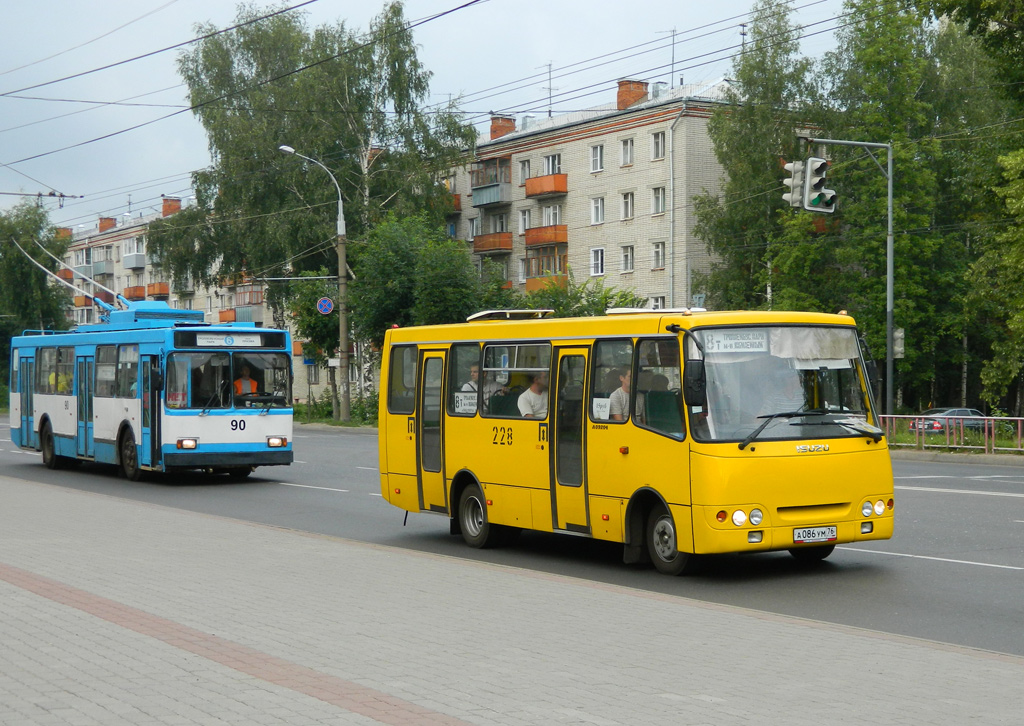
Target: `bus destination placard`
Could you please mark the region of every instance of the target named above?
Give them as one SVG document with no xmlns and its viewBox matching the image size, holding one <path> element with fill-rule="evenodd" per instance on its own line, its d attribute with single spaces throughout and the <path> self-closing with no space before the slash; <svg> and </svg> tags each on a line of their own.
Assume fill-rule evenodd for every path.
<svg viewBox="0 0 1024 726">
<path fill-rule="evenodd" d="M 208 333 L 196 333 L 196 345 L 202 347 L 259 347 L 263 344 L 260 334 L 239 334 L 233 333 L 229 334 L 221 333 L 214 334 Z"/>
</svg>

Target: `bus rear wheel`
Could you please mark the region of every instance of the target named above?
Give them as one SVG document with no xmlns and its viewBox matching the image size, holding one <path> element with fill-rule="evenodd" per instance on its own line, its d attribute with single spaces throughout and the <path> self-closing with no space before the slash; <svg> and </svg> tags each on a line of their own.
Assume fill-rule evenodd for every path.
<svg viewBox="0 0 1024 726">
<path fill-rule="evenodd" d="M 134 438 L 130 431 L 126 431 L 120 438 L 119 451 L 120 455 L 121 467 L 125 477 L 131 481 L 139 481 L 142 476 L 142 471 L 139 465 L 137 450 Z"/>
<path fill-rule="evenodd" d="M 655 567 L 659 572 L 669 575 L 678 575 L 683 573 L 691 566 L 693 559 L 691 554 L 678 551 L 675 524 L 670 512 L 663 506 L 659 505 L 653 508 L 648 516 L 646 532 L 646 540 L 648 552 Z"/>
<path fill-rule="evenodd" d="M 823 545 L 814 547 L 793 548 L 788 551 L 797 561 L 805 563 L 811 563 L 823 561 L 834 551 L 836 545 Z"/>
<path fill-rule="evenodd" d="M 40 443 L 42 455 L 42 460 L 47 469 L 56 469 L 60 468 L 60 457 L 56 455 L 54 438 L 50 424 L 46 422 L 40 435 L 41 441 Z"/>
<path fill-rule="evenodd" d="M 466 487 L 462 492 L 459 499 L 458 514 L 460 528 L 464 541 L 473 548 L 489 548 L 496 544 L 500 536 L 499 528 L 490 524 L 487 519 L 486 508 L 482 494 L 479 486 L 474 484 Z"/>
</svg>

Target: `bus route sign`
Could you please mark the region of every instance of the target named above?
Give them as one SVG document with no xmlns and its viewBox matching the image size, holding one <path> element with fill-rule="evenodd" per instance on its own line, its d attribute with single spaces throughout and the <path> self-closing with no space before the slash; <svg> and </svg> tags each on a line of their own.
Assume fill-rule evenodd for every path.
<svg viewBox="0 0 1024 726">
<path fill-rule="evenodd" d="M 330 314 L 334 308 L 334 303 L 329 297 L 322 297 L 317 300 L 316 307 L 318 312 L 324 315 Z"/>
</svg>

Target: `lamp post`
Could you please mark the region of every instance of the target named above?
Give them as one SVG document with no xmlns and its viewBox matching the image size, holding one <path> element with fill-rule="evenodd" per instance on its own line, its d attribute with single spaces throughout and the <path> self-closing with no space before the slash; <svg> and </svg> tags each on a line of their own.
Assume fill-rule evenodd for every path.
<svg viewBox="0 0 1024 726">
<path fill-rule="evenodd" d="M 341 189 L 333 173 L 320 161 L 300 153 L 290 146 L 282 145 L 278 149 L 284 153 L 297 156 L 317 165 L 327 173 L 336 188 L 338 195 L 336 251 L 338 260 L 338 285 L 339 289 L 338 300 L 339 328 L 339 362 L 338 371 L 341 393 L 337 407 L 339 421 L 350 422 L 349 360 L 348 353 L 349 341 L 347 315 L 347 284 L 346 231 L 343 210 L 343 201 Z"/>
</svg>

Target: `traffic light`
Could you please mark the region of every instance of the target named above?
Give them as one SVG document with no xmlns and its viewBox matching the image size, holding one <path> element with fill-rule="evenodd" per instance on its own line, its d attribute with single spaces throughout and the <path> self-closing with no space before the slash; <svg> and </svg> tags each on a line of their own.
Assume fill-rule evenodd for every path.
<svg viewBox="0 0 1024 726">
<path fill-rule="evenodd" d="M 804 167 L 803 206 L 805 210 L 814 212 L 831 213 L 835 211 L 836 194 L 835 190 L 825 188 L 827 171 L 830 164 L 827 160 L 817 157 L 809 157 L 806 161 Z"/>
<path fill-rule="evenodd" d="M 790 174 L 790 178 L 784 179 L 783 183 L 788 189 L 782 196 L 785 201 L 792 207 L 800 208 L 801 204 L 803 186 L 804 170 L 804 165 L 802 161 L 795 161 L 784 164 L 784 169 Z"/>
<path fill-rule="evenodd" d="M 893 358 L 901 359 L 905 357 L 905 333 L 903 328 L 898 328 L 893 331 Z"/>
</svg>

